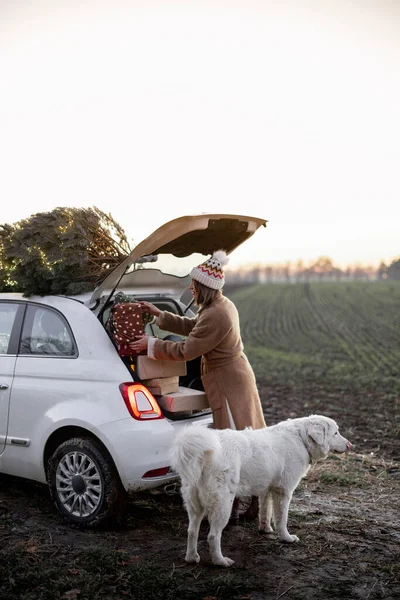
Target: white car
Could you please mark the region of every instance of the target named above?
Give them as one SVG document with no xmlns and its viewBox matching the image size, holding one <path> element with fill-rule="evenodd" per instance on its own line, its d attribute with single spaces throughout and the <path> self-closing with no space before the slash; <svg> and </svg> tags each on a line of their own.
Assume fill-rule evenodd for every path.
<svg viewBox="0 0 400 600">
<path fill-rule="evenodd" d="M 137 246 L 129 257 L 91 294 L 73 298 L 56 296 L 26 298 L 19 294 L 0 294 L 0 472 L 47 483 L 56 506 L 66 521 L 83 526 L 94 525 L 120 512 L 126 492 L 143 490 L 165 485 L 178 478 L 169 465 L 169 447 L 177 432 L 191 422 L 212 425 L 211 410 L 168 413 L 162 409 L 154 396 L 143 386 L 131 366 L 121 359 L 104 325 L 117 292 L 121 291 L 136 300 L 145 299 L 173 313 L 193 315 L 184 300 L 190 277 L 165 275 L 157 263 L 174 260 L 185 264 L 186 271 L 217 249 L 224 248 L 229 253 L 254 233 L 265 221 L 261 219 L 232 215 L 200 215 L 176 219 L 162 226 Z M 187 375 L 180 378 L 180 385 L 201 390 L 199 359 L 187 364 Z M 149 324 L 148 332 L 164 338 L 169 334 Z"/>
</svg>

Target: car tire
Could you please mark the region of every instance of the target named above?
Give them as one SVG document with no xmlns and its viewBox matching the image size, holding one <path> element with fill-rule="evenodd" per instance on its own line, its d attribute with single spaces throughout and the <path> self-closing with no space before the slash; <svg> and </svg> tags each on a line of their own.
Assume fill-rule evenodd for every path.
<svg viewBox="0 0 400 600">
<path fill-rule="evenodd" d="M 92 527 L 97 526 L 121 515 L 126 501 L 126 494 L 114 465 L 108 454 L 101 446 L 92 439 L 76 437 L 68 440 L 60 444 L 48 461 L 47 472 L 47 478 L 51 497 L 58 511 L 68 523 L 80 527 Z"/>
</svg>

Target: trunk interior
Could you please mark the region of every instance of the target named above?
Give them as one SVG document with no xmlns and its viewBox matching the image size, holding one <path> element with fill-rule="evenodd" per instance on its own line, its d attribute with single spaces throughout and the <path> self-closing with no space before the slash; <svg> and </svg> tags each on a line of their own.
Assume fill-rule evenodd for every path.
<svg viewBox="0 0 400 600">
<path fill-rule="evenodd" d="M 179 392 L 180 402 L 184 401 L 186 395 L 189 396 L 198 392 L 205 392 L 201 380 L 201 357 L 186 362 L 186 375 L 179 375 Z M 174 298 L 165 296 L 161 294 L 136 294 L 134 295 L 126 294 L 130 302 L 146 301 L 150 302 L 162 310 L 166 310 L 177 315 L 183 316 L 185 308 L 185 304 Z M 173 393 L 165 395 L 168 397 L 158 395 L 152 392 L 157 401 L 164 415 L 171 420 L 193 419 L 210 412 L 210 408 L 177 410 L 168 410 L 167 406 L 171 406 L 171 399 L 173 402 Z M 148 323 L 145 328 L 145 333 L 165 340 L 178 341 L 185 339 L 173 333 L 162 330 L 154 323 Z M 112 307 L 118 302 L 118 295 L 113 295 L 99 315 L 101 322 L 110 335 L 107 326 Z M 131 376 L 137 381 L 146 385 L 146 381 L 141 380 L 136 372 L 137 358 L 133 356 L 121 357 Z M 190 317 L 196 316 L 192 309 L 188 309 L 184 315 Z"/>
</svg>

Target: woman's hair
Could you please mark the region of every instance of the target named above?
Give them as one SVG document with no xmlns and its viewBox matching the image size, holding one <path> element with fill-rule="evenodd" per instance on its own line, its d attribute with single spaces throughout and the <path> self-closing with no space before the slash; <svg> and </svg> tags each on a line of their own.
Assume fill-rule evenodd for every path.
<svg viewBox="0 0 400 600">
<path fill-rule="evenodd" d="M 196 280 L 193 279 L 193 284 L 197 293 L 196 303 L 199 307 L 200 311 L 204 309 L 210 305 L 215 299 L 222 295 L 222 291 L 218 289 L 213 289 L 204 285 Z"/>
</svg>

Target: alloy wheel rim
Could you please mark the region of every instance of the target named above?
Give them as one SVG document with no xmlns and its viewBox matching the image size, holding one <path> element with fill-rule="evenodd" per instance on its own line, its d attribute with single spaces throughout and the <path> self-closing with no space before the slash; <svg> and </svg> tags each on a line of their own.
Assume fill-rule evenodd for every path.
<svg viewBox="0 0 400 600">
<path fill-rule="evenodd" d="M 99 468 L 95 463 L 87 454 L 78 451 L 74 451 L 66 454 L 62 457 L 57 467 L 56 474 L 56 487 L 58 496 L 61 503 L 65 510 L 72 516 L 82 518 L 90 517 L 97 510 L 101 503 L 103 495 L 103 483 L 101 474 Z"/>
</svg>

